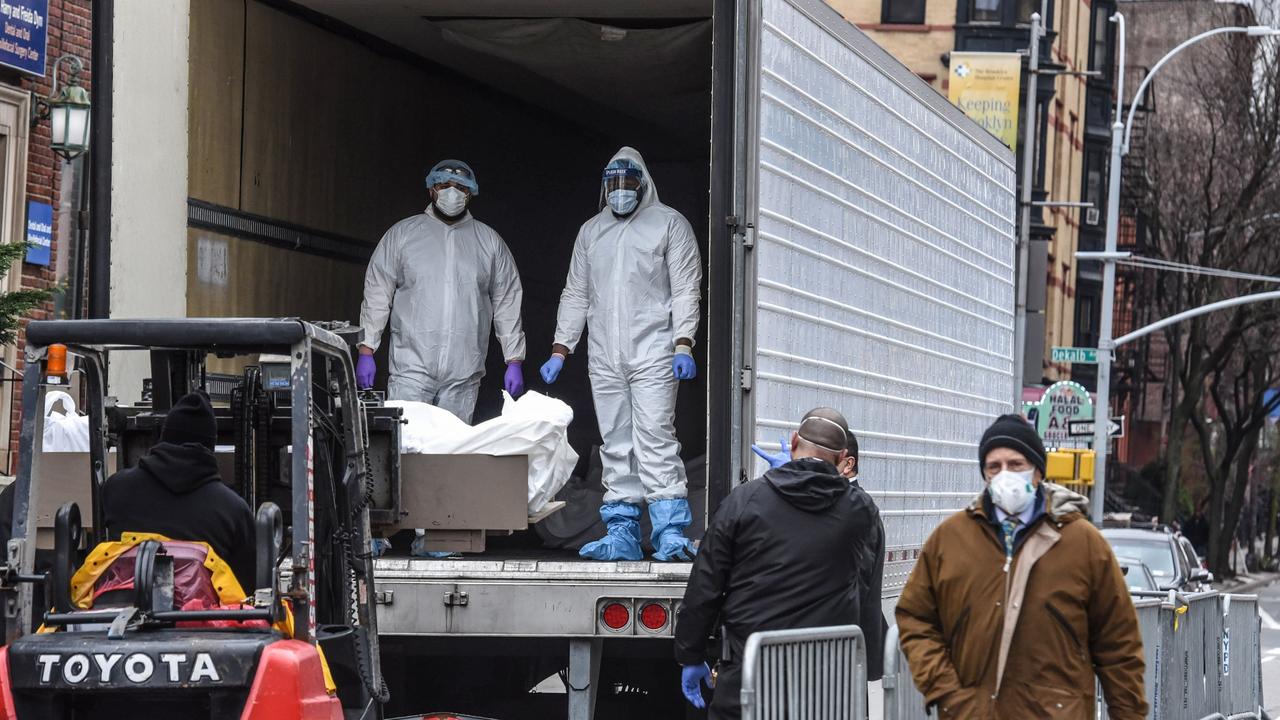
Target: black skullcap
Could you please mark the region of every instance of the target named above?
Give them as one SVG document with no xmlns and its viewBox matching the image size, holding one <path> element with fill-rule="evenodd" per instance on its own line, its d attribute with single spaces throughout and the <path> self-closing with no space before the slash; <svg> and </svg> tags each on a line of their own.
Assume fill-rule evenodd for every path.
<svg viewBox="0 0 1280 720">
<path fill-rule="evenodd" d="M 200 444 L 212 451 L 215 447 L 217 437 L 216 420 L 211 406 L 207 398 L 202 394 L 193 392 L 180 398 L 172 407 L 166 416 L 162 427 L 160 441 L 177 444 L 194 443 Z"/>
<path fill-rule="evenodd" d="M 1000 447 L 1012 449 L 1022 454 L 1044 477 L 1046 466 L 1046 452 L 1042 441 L 1034 428 L 1021 415 L 1007 414 L 1001 416 L 987 429 L 982 438 L 979 449 L 980 472 L 984 472 L 986 455 L 992 450 Z"/>
<path fill-rule="evenodd" d="M 847 449 L 849 434 L 847 421 L 841 413 L 830 407 L 819 407 L 808 412 L 801 421 L 798 431 L 800 438 L 820 448 L 835 453 L 839 453 Z"/>
</svg>

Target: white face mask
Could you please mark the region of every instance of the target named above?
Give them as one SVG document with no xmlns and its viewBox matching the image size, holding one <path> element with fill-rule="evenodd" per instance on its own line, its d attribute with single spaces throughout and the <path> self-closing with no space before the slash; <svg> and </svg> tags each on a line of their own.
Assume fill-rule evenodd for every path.
<svg viewBox="0 0 1280 720">
<path fill-rule="evenodd" d="M 1010 515 L 1016 515 L 1024 511 L 1034 499 L 1035 491 L 1033 484 L 1033 470 L 1018 472 L 1006 470 L 1001 472 L 991 479 L 988 486 L 988 492 L 993 503 Z"/>
<path fill-rule="evenodd" d="M 468 198 L 466 194 L 462 191 L 453 187 L 447 187 L 436 192 L 435 206 L 439 210 L 446 216 L 452 218 L 457 216 L 465 210 Z"/>
<path fill-rule="evenodd" d="M 608 204 L 614 212 L 620 215 L 626 215 L 632 212 L 638 204 L 639 198 L 639 194 L 637 190 L 633 190 L 618 189 L 609 192 L 607 198 Z"/>
</svg>

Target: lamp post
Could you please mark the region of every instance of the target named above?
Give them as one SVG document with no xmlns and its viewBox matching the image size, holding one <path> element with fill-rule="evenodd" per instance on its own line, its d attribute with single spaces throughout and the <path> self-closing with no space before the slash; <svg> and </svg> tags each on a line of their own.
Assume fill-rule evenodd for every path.
<svg viewBox="0 0 1280 720">
<path fill-rule="evenodd" d="M 1125 38 L 1124 16 L 1118 12 L 1109 19 L 1118 25 L 1118 75 L 1109 172 L 1105 248 L 1102 253 L 1078 253 L 1076 258 L 1098 260 L 1103 263 L 1103 281 L 1094 430 L 1095 470 L 1094 496 L 1091 505 L 1091 518 L 1096 525 L 1101 525 L 1104 513 L 1106 469 L 1109 441 L 1109 399 L 1112 352 L 1117 344 L 1112 337 L 1112 320 L 1115 290 L 1115 263 L 1128 255 L 1117 251 L 1120 202 L 1121 163 L 1128 150 L 1135 110 L 1155 75 L 1171 59 L 1183 50 L 1210 37 L 1230 33 L 1245 34 L 1251 37 L 1280 36 L 1280 29 L 1267 26 L 1228 27 L 1216 28 L 1197 35 L 1176 46 L 1158 61 L 1140 84 L 1130 104 L 1130 109 L 1124 124 L 1120 119 L 1122 115 Z"/>
<path fill-rule="evenodd" d="M 50 119 L 51 149 L 68 162 L 85 153 L 89 146 L 90 120 L 90 100 L 88 92 L 79 84 L 79 75 L 83 68 L 81 60 L 73 55 L 64 55 L 54 63 L 51 95 L 47 99 L 36 94 L 32 114 L 32 127 L 45 118 Z M 68 80 L 59 92 L 58 83 L 59 68 L 65 62 L 69 65 Z"/>
</svg>

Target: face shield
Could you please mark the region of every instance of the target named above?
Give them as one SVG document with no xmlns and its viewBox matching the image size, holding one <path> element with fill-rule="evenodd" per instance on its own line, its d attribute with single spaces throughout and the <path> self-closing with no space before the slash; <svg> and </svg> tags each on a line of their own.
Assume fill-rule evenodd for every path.
<svg viewBox="0 0 1280 720">
<path fill-rule="evenodd" d="M 435 165 L 428 174 L 426 178 L 426 186 L 433 189 L 454 183 L 459 189 L 465 190 L 469 196 L 475 196 L 479 194 L 478 183 L 472 170 L 466 163 L 454 160 L 445 160 Z"/>
<path fill-rule="evenodd" d="M 643 193 L 644 187 L 644 179 L 643 172 L 631 162 L 624 160 L 618 160 L 610 164 L 604 171 L 601 192 L 603 199 L 617 215 L 626 215 L 634 211 Z"/>
</svg>

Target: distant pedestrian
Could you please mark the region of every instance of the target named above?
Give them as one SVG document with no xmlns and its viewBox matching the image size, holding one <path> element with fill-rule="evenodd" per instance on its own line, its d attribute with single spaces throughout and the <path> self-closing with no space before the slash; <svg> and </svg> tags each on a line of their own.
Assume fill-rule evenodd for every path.
<svg viewBox="0 0 1280 720">
<path fill-rule="evenodd" d="M 861 598 L 859 626 L 863 631 L 867 647 L 868 676 L 870 680 L 879 680 L 883 674 L 883 646 L 888 627 L 882 608 L 883 576 L 885 557 L 885 530 L 876 505 L 868 493 L 867 498 L 877 510 L 871 538 L 864 548 L 863 557 L 859 564 Z M 848 457 L 838 468 L 842 476 L 860 489 L 859 474 L 860 459 L 858 441 L 851 430 L 848 434 L 847 449 Z"/>
<path fill-rule="evenodd" d="M 676 628 L 676 659 L 683 667 L 682 686 L 687 699 L 698 708 L 704 706 L 700 685 L 709 685 L 708 639 L 718 627 L 725 634 L 710 715 L 713 719 L 740 717 L 741 660 L 745 642 L 754 631 L 854 624 L 862 622 L 864 589 L 860 566 L 880 527 L 877 509 L 865 492 L 840 474 L 838 467 L 847 460 L 848 427 L 843 415 L 830 408 L 817 408 L 806 415 L 790 441 L 790 461 L 735 489 L 721 505 L 704 537 L 690 576 Z M 879 615 L 879 589 L 873 602 Z"/>
<path fill-rule="evenodd" d="M 1078 494 L 1043 480 L 1047 453 L 1035 431 L 1018 415 L 1004 415 L 985 432 L 979 448 L 980 468 L 988 487 L 966 509 L 949 517 L 929 536 L 896 608 L 900 639 L 917 686 L 941 718 L 1020 720 L 1027 718 L 1086 720 L 1095 716 L 1095 674 L 1100 681 L 1111 720 L 1139 720 L 1147 716 L 1142 638 L 1126 584 L 1107 540 L 1086 520 L 1088 501 Z"/>
</svg>

